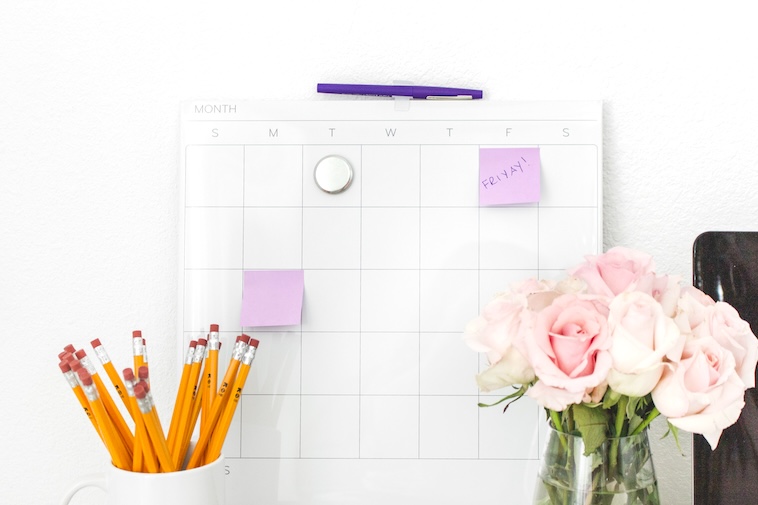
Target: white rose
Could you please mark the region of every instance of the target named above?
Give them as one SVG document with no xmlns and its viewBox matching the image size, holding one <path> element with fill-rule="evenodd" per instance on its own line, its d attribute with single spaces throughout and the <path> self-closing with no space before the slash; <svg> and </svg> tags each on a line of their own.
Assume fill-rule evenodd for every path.
<svg viewBox="0 0 758 505">
<path fill-rule="evenodd" d="M 492 365 L 487 369 L 476 377 L 477 384 L 480 390 L 484 392 L 489 392 L 516 384 L 529 384 L 535 377 L 534 372 L 531 366 L 524 356 L 512 346 L 502 357 L 498 362 Z"/>
<path fill-rule="evenodd" d="M 684 343 L 684 337 L 673 320 L 665 315 L 662 306 L 650 295 L 636 291 L 620 293 L 610 303 L 608 321 L 612 342 L 610 351 L 613 361 L 613 365 L 608 377 L 609 386 L 616 392 L 630 396 L 641 397 L 652 391 L 662 375 L 664 358 L 675 361 L 679 359 Z"/>
<path fill-rule="evenodd" d="M 485 353 L 490 367 L 477 377 L 477 383 L 482 391 L 491 391 L 512 385 L 530 383 L 534 378 L 534 372 L 524 356 L 518 349 L 522 321 L 535 316 L 526 308 L 527 302 L 526 294 L 506 293 L 498 296 L 485 306 L 480 316 L 469 322 L 464 331 L 464 341 L 475 351 Z"/>
</svg>

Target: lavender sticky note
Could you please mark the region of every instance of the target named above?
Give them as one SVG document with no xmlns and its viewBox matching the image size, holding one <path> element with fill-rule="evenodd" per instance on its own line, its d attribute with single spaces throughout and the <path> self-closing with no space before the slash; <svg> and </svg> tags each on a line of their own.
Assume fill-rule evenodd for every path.
<svg viewBox="0 0 758 505">
<path fill-rule="evenodd" d="M 479 201 L 481 206 L 500 205 L 538 202 L 540 198 L 540 148 L 480 148 L 479 155 L 479 170 L 480 174 L 479 189 Z"/>
<path fill-rule="evenodd" d="M 253 270 L 244 272 L 242 308 L 241 313 L 241 326 L 250 327 L 275 326 L 284 326 L 300 324 L 301 320 L 304 285 L 304 272 L 300 270 Z"/>
</svg>

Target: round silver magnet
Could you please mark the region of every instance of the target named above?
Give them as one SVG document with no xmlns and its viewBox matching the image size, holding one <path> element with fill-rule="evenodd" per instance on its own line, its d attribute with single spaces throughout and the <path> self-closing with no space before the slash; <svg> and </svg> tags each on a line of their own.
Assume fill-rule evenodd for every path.
<svg viewBox="0 0 758 505">
<path fill-rule="evenodd" d="M 314 178 L 316 183 L 320 189 L 328 193 L 333 194 L 339 193 L 345 190 L 350 186 L 353 176 L 353 169 L 349 162 L 343 157 L 336 155 L 330 155 L 321 159 L 316 165 L 314 171 Z"/>
</svg>

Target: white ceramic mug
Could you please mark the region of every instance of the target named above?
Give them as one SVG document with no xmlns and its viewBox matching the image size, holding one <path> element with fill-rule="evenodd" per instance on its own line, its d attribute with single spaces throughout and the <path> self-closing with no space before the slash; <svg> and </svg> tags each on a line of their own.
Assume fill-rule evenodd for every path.
<svg viewBox="0 0 758 505">
<path fill-rule="evenodd" d="M 121 470 L 112 465 L 102 474 L 98 474 L 83 478 L 73 486 L 63 499 L 62 505 L 68 505 L 75 494 L 84 487 L 98 487 L 105 491 L 105 505 L 162 505 L 171 504 L 194 505 L 225 505 L 225 468 L 223 455 L 213 463 L 189 470 L 165 473 L 144 473 Z"/>
</svg>

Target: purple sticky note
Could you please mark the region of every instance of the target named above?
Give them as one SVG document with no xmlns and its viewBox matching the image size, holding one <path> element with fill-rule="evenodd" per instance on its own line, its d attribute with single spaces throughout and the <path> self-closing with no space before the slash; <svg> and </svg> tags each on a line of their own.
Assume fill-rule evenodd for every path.
<svg viewBox="0 0 758 505">
<path fill-rule="evenodd" d="M 283 326 L 300 324 L 301 320 L 304 285 L 304 272 L 300 270 L 253 270 L 244 272 L 243 292 L 241 316 L 241 327 Z"/>
<path fill-rule="evenodd" d="M 479 189 L 479 201 L 481 206 L 540 202 L 540 148 L 479 148 L 479 170 L 480 174 Z"/>
</svg>

